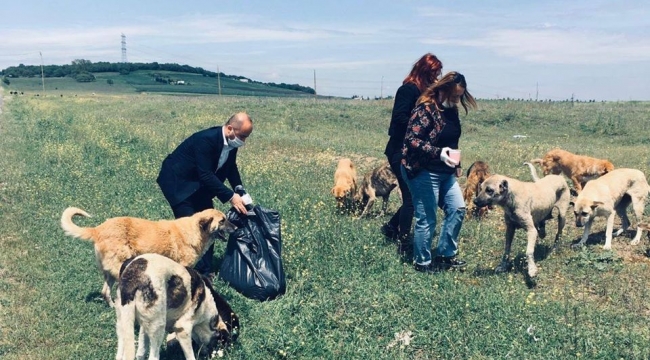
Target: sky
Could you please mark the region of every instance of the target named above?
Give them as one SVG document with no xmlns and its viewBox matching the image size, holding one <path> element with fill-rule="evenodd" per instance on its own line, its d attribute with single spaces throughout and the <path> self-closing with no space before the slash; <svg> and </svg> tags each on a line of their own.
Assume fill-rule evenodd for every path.
<svg viewBox="0 0 650 360">
<path fill-rule="evenodd" d="M 506 98 L 550 100 L 650 100 L 650 0 L 499 1 L 402 1 L 398 0 L 252 1 L 185 0 L 25 1 L 3 1 L 0 25 L 0 69 L 21 64 L 36 65 L 45 64 L 69 64 L 75 59 L 122 62 L 122 34 L 125 35 L 127 61 L 183 64 L 266 82 L 298 84 L 315 88 L 319 95 L 379 97 L 393 96 L 416 61 L 428 51 L 439 57 L 444 66 L 443 72 L 458 71 L 466 76 L 470 93 L 478 98 Z"/>
</svg>

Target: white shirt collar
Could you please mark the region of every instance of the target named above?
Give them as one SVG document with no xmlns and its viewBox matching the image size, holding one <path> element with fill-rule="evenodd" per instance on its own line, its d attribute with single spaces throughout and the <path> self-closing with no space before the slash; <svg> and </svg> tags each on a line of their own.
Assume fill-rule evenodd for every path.
<svg viewBox="0 0 650 360">
<path fill-rule="evenodd" d="M 225 135 L 225 126 L 223 126 L 222 129 L 222 135 L 224 142 L 224 146 L 228 146 L 229 148 L 228 144 L 227 139 Z"/>
</svg>

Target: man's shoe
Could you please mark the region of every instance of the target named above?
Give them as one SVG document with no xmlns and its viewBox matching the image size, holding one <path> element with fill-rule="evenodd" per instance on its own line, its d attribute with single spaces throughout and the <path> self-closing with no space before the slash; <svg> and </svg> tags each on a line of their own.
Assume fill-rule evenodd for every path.
<svg viewBox="0 0 650 360">
<path fill-rule="evenodd" d="M 382 226 L 380 230 L 383 235 L 391 239 L 395 239 L 396 238 L 398 234 L 398 230 L 392 225 L 389 223 L 387 223 Z"/>
<path fill-rule="evenodd" d="M 427 265 L 420 265 L 416 263 L 414 266 L 415 270 L 419 272 L 422 272 L 426 274 L 431 274 L 436 273 L 440 270 L 435 266 L 433 262 Z"/>
<path fill-rule="evenodd" d="M 458 269 L 462 269 L 466 267 L 467 263 L 463 260 L 459 260 L 456 256 L 450 257 L 445 257 L 439 256 L 435 258 L 434 262 L 440 270 Z"/>
</svg>

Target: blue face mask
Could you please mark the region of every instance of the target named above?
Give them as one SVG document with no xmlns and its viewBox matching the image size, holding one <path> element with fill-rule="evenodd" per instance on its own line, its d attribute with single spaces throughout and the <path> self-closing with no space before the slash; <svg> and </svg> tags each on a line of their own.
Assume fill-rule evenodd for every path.
<svg viewBox="0 0 650 360">
<path fill-rule="evenodd" d="M 246 143 L 240 139 L 239 139 L 236 135 L 234 139 L 227 139 L 228 146 L 235 148 L 237 148 L 242 146 Z"/>
</svg>

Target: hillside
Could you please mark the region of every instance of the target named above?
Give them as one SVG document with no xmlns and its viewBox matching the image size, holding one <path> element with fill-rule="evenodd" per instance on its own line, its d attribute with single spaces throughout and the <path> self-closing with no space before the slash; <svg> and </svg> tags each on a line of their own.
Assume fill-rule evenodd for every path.
<svg viewBox="0 0 650 360">
<path fill-rule="evenodd" d="M 96 80 L 92 82 L 79 82 L 71 77 L 44 78 L 46 93 L 96 92 L 107 93 L 126 93 L 147 92 L 154 93 L 219 94 L 219 85 L 217 79 L 190 73 L 163 71 L 153 72 L 146 70 L 139 70 L 126 75 L 110 72 L 94 73 Z M 243 82 L 237 79 L 229 78 L 220 79 L 222 95 L 258 96 L 291 97 L 308 97 L 314 95 L 303 92 L 253 82 Z M 22 78 L 10 78 L 10 85 L 2 84 L 8 91 L 13 91 L 31 93 L 39 93 L 43 91 L 43 85 L 40 77 Z M 154 73 L 172 79 L 184 82 L 183 84 L 155 81 Z"/>
<path fill-rule="evenodd" d="M 171 93 L 239 95 L 247 96 L 302 97 L 314 95 L 314 89 L 296 84 L 274 83 L 264 83 L 240 76 L 217 73 L 185 65 L 148 63 L 128 64 L 95 63 L 85 60 L 76 60 L 70 65 L 48 65 L 43 67 L 44 85 L 41 76 L 41 67 L 21 65 L 0 70 L 1 84 L 10 91 L 23 92 L 42 92 L 44 87 L 46 92 L 98 92 L 121 93 L 144 92 Z"/>
</svg>

